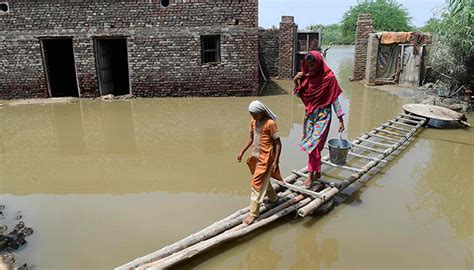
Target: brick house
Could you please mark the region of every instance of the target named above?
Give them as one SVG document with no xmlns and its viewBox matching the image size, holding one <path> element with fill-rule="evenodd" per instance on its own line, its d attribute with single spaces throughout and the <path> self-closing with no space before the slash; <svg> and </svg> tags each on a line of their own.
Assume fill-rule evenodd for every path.
<svg viewBox="0 0 474 270">
<path fill-rule="evenodd" d="M 0 0 L 0 99 L 37 98 L 71 96 L 91 98 L 109 94 L 119 95 L 132 94 L 141 97 L 186 96 L 242 96 L 258 94 L 259 78 L 263 67 L 268 75 L 274 77 L 289 78 L 293 75 L 296 58 L 297 27 L 292 16 L 283 16 L 280 29 L 264 30 L 258 28 L 258 0 L 67 0 Z"/>
<path fill-rule="evenodd" d="M 221 0 L 100 0 L 0 0 L 0 51 L 2 55 L 0 62 L 0 98 L 38 98 L 66 96 L 95 97 L 111 93 L 116 95 L 132 93 L 144 97 L 167 96 L 219 96 L 256 94 L 258 86 L 258 0 L 241 0 L 237 1 Z"/>
</svg>

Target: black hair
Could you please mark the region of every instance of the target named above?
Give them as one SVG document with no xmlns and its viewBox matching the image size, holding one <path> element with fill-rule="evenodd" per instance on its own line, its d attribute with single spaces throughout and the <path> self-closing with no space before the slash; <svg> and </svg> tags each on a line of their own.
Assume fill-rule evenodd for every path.
<svg viewBox="0 0 474 270">
<path fill-rule="evenodd" d="M 307 53 L 304 58 L 305 61 L 309 61 L 307 60 L 311 61 L 316 62 L 316 59 L 313 54 L 309 53 Z"/>
</svg>

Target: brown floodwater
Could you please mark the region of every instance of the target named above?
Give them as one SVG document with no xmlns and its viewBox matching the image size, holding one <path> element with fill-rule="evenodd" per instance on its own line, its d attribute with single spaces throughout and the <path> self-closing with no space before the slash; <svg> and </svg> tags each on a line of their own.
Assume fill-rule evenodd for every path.
<svg viewBox="0 0 474 270">
<path fill-rule="evenodd" d="M 250 117 L 246 106 L 256 97 L 230 97 L 226 98 L 167 98 L 106 102 L 98 100 L 81 100 L 72 104 L 5 106 L 0 109 L 0 204 L 6 205 L 6 223 L 20 210 L 26 225 L 34 227 L 35 233 L 27 239 L 29 244 L 17 253 L 18 261 L 31 263 L 38 269 L 108 269 L 149 253 L 188 235 L 247 205 L 249 201 L 249 174 L 245 164 L 236 162 L 235 158 L 246 139 Z M 426 129 L 407 147 L 360 188 L 346 191 L 344 201 L 330 213 L 319 217 L 297 218 L 291 215 L 245 238 L 219 247 L 189 262 L 184 266 L 200 269 L 401 269 L 474 269 L 474 133 L 472 129 L 444 130 Z M 392 117 L 409 101 L 348 81 L 353 65 L 353 47 L 335 47 L 328 52 L 327 60 L 345 90 L 341 102 L 346 112 L 347 137 L 353 138 Z M 281 166 L 284 175 L 305 166 L 306 156 L 297 147 L 302 130 L 303 108 L 300 101 L 288 94 L 258 97 L 277 113 L 283 147 Z M 281 90 L 290 91 L 290 83 L 280 82 Z M 344 177 L 330 170 L 322 171 L 334 177 Z M 330 137 L 334 137 L 337 123 L 333 122 Z"/>
</svg>

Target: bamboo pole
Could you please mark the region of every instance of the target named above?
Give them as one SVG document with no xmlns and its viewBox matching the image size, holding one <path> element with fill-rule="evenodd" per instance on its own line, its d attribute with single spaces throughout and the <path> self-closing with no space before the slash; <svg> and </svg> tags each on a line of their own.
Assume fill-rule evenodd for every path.
<svg viewBox="0 0 474 270">
<path fill-rule="evenodd" d="M 379 159 L 383 159 L 389 155 L 408 140 L 410 138 L 421 128 L 425 121 L 420 121 L 420 123 L 415 126 L 411 131 L 403 136 L 405 137 L 391 147 L 385 150 L 383 154 L 376 157 Z M 373 160 L 372 161 L 363 166 L 362 169 L 363 171 L 359 173 L 355 173 L 348 178 L 347 181 L 344 181 L 337 192 L 341 191 L 353 183 L 361 178 L 361 177 L 380 162 Z M 298 210 L 297 212 L 300 216 L 304 217 L 314 212 L 321 205 L 315 200 L 314 200 Z M 356 144 L 361 142 L 356 140 L 352 143 Z M 327 199 L 331 199 L 328 196 Z"/>
<path fill-rule="evenodd" d="M 358 168 L 346 165 L 341 165 L 335 164 L 323 158 L 322 157 L 321 161 L 323 164 L 336 168 L 347 170 L 353 172 L 358 172 L 361 170 Z"/>
<path fill-rule="evenodd" d="M 358 144 L 352 144 L 353 146 L 361 148 L 375 152 L 379 153 L 383 153 L 385 151 L 381 150 L 372 148 L 364 145 Z"/>
<path fill-rule="evenodd" d="M 241 223 L 249 211 L 249 207 L 245 207 L 237 211 L 225 218 L 212 224 L 196 233 L 190 235 L 175 243 L 145 256 L 136 259 L 130 262 L 115 268 L 116 270 L 133 269 L 145 263 L 169 256 L 170 255 L 196 243 L 207 239 L 232 227 Z M 300 176 L 293 174 L 284 179 L 285 182 L 292 183 L 296 181 Z M 286 196 L 292 192 L 286 191 L 279 196 Z M 261 207 L 260 212 L 266 211 L 266 205 Z M 300 172 L 306 172 L 308 168 L 304 167 Z M 277 184 L 275 189 L 276 191 L 280 188 Z M 285 201 L 284 197 L 279 199 Z"/>
<path fill-rule="evenodd" d="M 426 121 L 427 119 L 428 118 L 416 116 L 411 114 L 400 113 L 397 115 L 409 117 L 415 119 L 419 120 L 423 120 Z"/>
<path fill-rule="evenodd" d="M 344 180 L 340 180 L 332 181 L 326 180 L 322 178 L 321 178 L 313 180 L 327 185 L 330 187 L 337 187 L 342 185 L 342 182 L 346 181 Z M 301 174 L 295 171 L 292 172 L 298 174 L 302 177 L 308 178 L 308 174 Z"/>
<path fill-rule="evenodd" d="M 399 120 L 415 124 L 417 124 L 421 121 L 418 121 L 411 119 L 401 117 L 397 117 L 394 119 Z"/>
<path fill-rule="evenodd" d="M 374 157 L 366 156 L 358 153 L 350 152 L 352 151 L 348 152 L 348 154 L 353 156 L 366 159 L 371 160 L 376 160 L 383 163 L 387 163 L 388 161 L 383 159 L 381 160 L 378 159 Z"/>
<path fill-rule="evenodd" d="M 402 137 L 404 137 L 404 135 L 402 134 L 390 131 L 380 128 L 375 128 L 376 131 L 382 132 L 392 135 Z"/>
<path fill-rule="evenodd" d="M 358 137 L 356 139 L 361 141 L 368 142 L 373 144 L 378 145 L 385 147 L 391 147 L 392 145 L 371 140 Z"/>
<path fill-rule="evenodd" d="M 412 129 L 406 129 L 402 128 L 389 124 L 383 124 L 382 126 L 384 127 L 393 129 L 405 132 L 408 132 Z"/>
<path fill-rule="evenodd" d="M 298 186 L 286 183 L 276 180 L 272 180 L 274 179 L 270 180 L 274 183 L 286 188 L 290 190 L 305 194 L 311 196 L 315 198 L 320 198 L 322 195 L 320 193 Z"/>
<path fill-rule="evenodd" d="M 243 236 L 280 218 L 292 212 L 310 202 L 311 198 L 306 198 L 302 195 L 298 195 L 298 196 L 282 205 L 267 212 L 250 225 L 242 224 L 235 228 L 227 231 L 211 239 L 203 241 L 180 251 L 170 256 L 143 266 L 141 269 L 147 269 L 151 270 L 168 268 L 176 264 L 189 259 L 202 252 L 218 244 Z M 326 194 L 331 188 L 328 188 L 324 191 L 320 193 Z M 323 200 L 321 197 L 315 200 Z"/>
<path fill-rule="evenodd" d="M 396 125 L 404 126 L 412 128 L 415 126 L 411 124 L 402 123 L 401 121 L 397 121 L 391 120 L 389 122 L 392 124 L 398 124 Z"/>
<path fill-rule="evenodd" d="M 249 226 L 242 224 L 234 223 L 237 221 L 241 222 L 241 218 L 248 212 L 248 208 L 244 208 L 238 211 L 221 221 L 215 223 L 200 232 L 208 233 L 209 229 L 214 230 L 214 237 L 188 237 L 169 247 L 174 247 L 175 251 L 165 256 L 152 257 L 154 253 L 136 260 L 116 269 L 127 269 L 142 266 L 149 262 L 154 262 L 146 266 L 158 267 L 153 269 L 159 269 L 163 267 L 171 266 L 195 255 L 213 246 L 225 241 L 242 236 L 277 219 L 278 218 L 298 209 L 298 214 L 302 216 L 306 216 L 318 208 L 327 200 L 357 180 L 364 174 L 374 167 L 386 157 L 407 141 L 427 120 L 422 120 L 411 131 L 403 135 L 398 133 L 386 131 L 381 127 L 374 129 L 381 132 L 388 132 L 403 138 L 391 147 L 385 150 L 383 154 L 371 159 L 371 161 L 362 167 L 360 172 L 354 173 L 348 179 L 341 181 L 337 186 L 332 182 L 326 181 L 319 179 L 324 183 L 328 183 L 329 187 L 322 192 L 326 196 L 316 199 L 306 198 L 302 195 L 297 195 L 288 190 L 282 193 L 292 197 L 289 201 L 284 202 L 262 214 L 258 220 Z M 293 182 L 307 171 L 306 168 L 286 178 L 284 181 Z M 174 245 L 187 239 L 191 240 L 186 247 Z M 355 140 L 352 144 L 357 146 L 363 141 Z M 365 139 L 371 137 L 368 134 L 361 137 Z M 157 252 L 164 250 L 169 252 L 168 246 Z M 227 225 L 231 223 L 236 225 Z"/>
<path fill-rule="evenodd" d="M 374 137 L 382 139 L 391 141 L 396 142 L 400 141 L 399 140 L 392 138 L 380 135 L 375 133 L 370 132 L 366 133 L 371 137 Z"/>
<path fill-rule="evenodd" d="M 364 155 L 357 153 L 356 153 L 351 150 L 351 151 L 348 152 L 348 156 L 349 155 L 360 158 L 371 160 L 376 160 L 376 158 L 374 157 L 372 157 Z M 387 163 L 389 161 L 385 160 L 379 160 L 379 162 Z M 328 149 L 328 147 L 326 146 L 323 148 Z"/>
</svg>

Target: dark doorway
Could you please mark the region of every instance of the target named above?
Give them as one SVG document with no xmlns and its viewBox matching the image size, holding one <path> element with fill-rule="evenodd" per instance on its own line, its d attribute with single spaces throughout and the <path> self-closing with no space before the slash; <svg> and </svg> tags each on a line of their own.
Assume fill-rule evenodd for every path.
<svg viewBox="0 0 474 270">
<path fill-rule="evenodd" d="M 96 39 L 95 45 L 96 47 L 96 63 L 101 95 L 113 94 L 114 95 L 124 95 L 130 93 L 129 73 L 128 64 L 127 43 L 126 39 Z"/>
<path fill-rule="evenodd" d="M 72 39 L 65 38 L 63 39 L 43 39 L 42 42 L 47 78 L 51 97 L 65 97 L 70 96 L 75 97 L 79 97 L 74 59 Z"/>
</svg>

